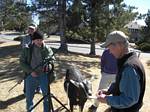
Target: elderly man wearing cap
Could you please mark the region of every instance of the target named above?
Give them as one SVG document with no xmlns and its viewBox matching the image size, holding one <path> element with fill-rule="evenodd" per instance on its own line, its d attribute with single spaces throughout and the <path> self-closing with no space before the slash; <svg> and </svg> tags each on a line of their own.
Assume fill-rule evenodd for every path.
<svg viewBox="0 0 150 112">
<path fill-rule="evenodd" d="M 101 58 L 101 77 L 98 88 L 97 92 L 98 91 L 102 89 L 107 89 L 110 85 L 111 83 L 115 82 L 116 75 L 117 71 L 117 60 L 112 54 L 111 52 L 110 54 L 110 50 L 106 48 L 103 52 Z M 93 104 L 89 107 L 88 112 L 96 112 L 99 105 L 99 103 L 98 99 L 95 99 Z"/>
<path fill-rule="evenodd" d="M 22 38 L 21 45 L 23 49 L 25 47 L 32 43 L 32 36 L 33 34 L 36 30 L 36 26 L 35 25 L 32 25 L 28 26 L 28 32 L 27 30 L 28 35 L 26 35 L 26 36 Z"/>
<path fill-rule="evenodd" d="M 127 37 L 123 32 L 119 31 L 113 31 L 107 36 L 106 41 L 102 46 L 102 47 L 106 47 L 110 49 L 110 51 L 118 60 L 118 72 L 117 74 L 115 83 L 106 91 L 104 90 L 100 90 L 97 95 L 97 98 L 100 102 L 105 103 L 106 103 L 111 106 L 111 112 L 139 112 L 139 110 L 142 106 L 144 93 L 145 93 L 145 71 L 143 66 L 136 54 L 137 53 L 131 52 L 129 52 L 128 47 L 129 43 L 127 39 Z"/>
<path fill-rule="evenodd" d="M 32 38 L 33 34 L 36 30 L 36 28 L 37 30 L 36 25 L 32 24 L 28 26 L 28 32 L 27 30 L 28 35 L 26 35 L 26 36 L 22 38 L 21 44 L 22 48 L 28 47 L 32 42 Z M 41 93 L 41 91 L 40 87 L 36 87 L 38 88 L 34 91 L 37 93 Z M 25 82 L 26 83 L 24 80 L 24 87 L 23 91 L 25 94 L 25 84 L 26 86 Z M 26 77 L 26 74 L 25 75 Z"/>
<path fill-rule="evenodd" d="M 25 82 L 26 86 L 25 87 L 26 91 L 25 96 L 26 94 L 26 99 L 27 107 L 26 105 L 27 111 L 28 112 L 32 112 L 30 111 L 33 106 L 33 98 L 35 93 L 35 89 L 40 85 L 42 92 L 43 96 L 47 95 L 48 91 L 48 81 L 47 72 L 46 74 L 47 69 L 48 69 L 46 65 L 42 65 L 41 63 L 43 63 L 46 59 L 53 59 L 53 53 L 51 49 L 51 48 L 44 44 L 43 37 L 43 35 L 37 31 L 33 33 L 32 42 L 29 46 L 24 48 L 20 57 L 20 64 L 23 71 L 27 73 L 26 80 L 25 78 L 26 84 Z M 48 97 L 44 98 L 44 112 L 48 112 L 49 110 Z M 52 61 L 54 60 L 50 60 Z"/>
</svg>

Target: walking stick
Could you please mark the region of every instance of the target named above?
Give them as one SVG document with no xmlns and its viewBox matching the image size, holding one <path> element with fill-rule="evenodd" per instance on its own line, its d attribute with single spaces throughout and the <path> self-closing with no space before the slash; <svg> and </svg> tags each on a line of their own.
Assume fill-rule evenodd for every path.
<svg viewBox="0 0 150 112">
<path fill-rule="evenodd" d="M 8 90 L 8 92 L 12 91 L 17 85 L 18 87 L 18 84 L 22 84 L 21 83 L 27 76 L 26 74 L 23 79 L 19 80 L 15 85 Z M 40 66 L 44 64 L 42 63 L 40 63 L 40 64 L 36 66 L 33 70 L 35 70 Z M 56 54 L 57 50 L 55 53 L 53 53 L 49 59 L 49 60 L 53 58 L 51 57 L 55 56 L 53 55 Z"/>
<path fill-rule="evenodd" d="M 23 80 L 22 79 L 20 80 L 12 87 L 8 90 L 8 92 L 12 91 L 19 83 L 20 85 Z"/>
</svg>

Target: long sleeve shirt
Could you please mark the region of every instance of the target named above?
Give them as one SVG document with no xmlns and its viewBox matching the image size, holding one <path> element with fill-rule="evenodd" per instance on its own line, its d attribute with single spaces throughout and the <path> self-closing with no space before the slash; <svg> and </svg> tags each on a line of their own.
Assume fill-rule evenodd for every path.
<svg viewBox="0 0 150 112">
<path fill-rule="evenodd" d="M 116 74 L 117 72 L 117 60 L 109 51 L 109 49 L 106 49 L 103 53 L 101 59 L 101 72 L 107 73 L 110 74 Z"/>
<path fill-rule="evenodd" d="M 130 67 L 126 67 L 123 72 L 122 75 L 122 76 L 119 87 L 120 89 L 121 94 L 118 96 L 108 96 L 106 97 L 107 103 L 107 104 L 111 106 L 119 109 L 131 107 L 133 105 L 137 103 L 140 95 L 140 81 L 139 83 L 140 77 L 135 70 L 135 69 L 129 66 Z"/>
<path fill-rule="evenodd" d="M 28 74 L 34 71 L 34 70 L 31 65 L 31 61 L 32 57 L 31 53 L 33 52 L 31 48 L 29 47 L 25 48 L 22 50 L 22 52 L 20 58 L 20 65 L 24 72 L 28 73 Z M 42 59 L 51 59 L 52 62 L 55 58 L 53 55 L 53 52 L 51 48 L 44 44 L 43 44 L 42 48 L 39 49 L 41 53 Z"/>
</svg>

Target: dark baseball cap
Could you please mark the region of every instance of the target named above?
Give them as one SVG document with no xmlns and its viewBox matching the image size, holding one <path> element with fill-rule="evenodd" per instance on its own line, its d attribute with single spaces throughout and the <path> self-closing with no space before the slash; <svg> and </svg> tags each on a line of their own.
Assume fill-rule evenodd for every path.
<svg viewBox="0 0 150 112">
<path fill-rule="evenodd" d="M 44 39 L 44 37 L 42 33 L 38 31 L 36 31 L 33 33 L 32 40 L 39 39 Z"/>
</svg>

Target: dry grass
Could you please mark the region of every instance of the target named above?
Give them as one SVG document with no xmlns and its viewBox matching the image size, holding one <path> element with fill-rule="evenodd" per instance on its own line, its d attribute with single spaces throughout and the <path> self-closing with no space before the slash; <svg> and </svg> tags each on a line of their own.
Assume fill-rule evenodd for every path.
<svg viewBox="0 0 150 112">
<path fill-rule="evenodd" d="M 8 46 L 8 42 L 7 44 L 5 43 L 6 44 L 1 44 L 0 51 L 1 49 L 0 58 L 0 108 L 0 112 L 25 112 L 25 98 L 23 94 L 23 83 L 22 83 L 15 88 L 10 92 L 8 92 L 10 88 L 14 86 L 19 79 L 23 76 L 23 74 L 19 66 L 19 58 L 18 58 L 20 51 L 19 45 L 17 44 L 13 44 L 12 46 Z M 51 91 L 63 104 L 67 104 L 67 98 L 63 88 L 64 74 L 64 72 L 69 63 L 73 63 L 76 64 L 85 76 L 85 77 L 89 79 L 93 76 L 95 77 L 92 83 L 93 91 L 93 95 L 97 89 L 97 88 L 99 81 L 100 75 L 99 62 L 99 58 L 95 57 L 86 56 L 81 54 L 75 54 L 71 53 L 65 54 L 61 53 L 57 53 L 56 56 L 58 61 L 56 63 L 56 72 L 58 76 L 58 79 L 52 84 L 51 85 Z M 149 75 L 150 71 L 150 67 L 147 66 L 146 61 L 146 60 L 141 58 L 146 70 L 147 76 L 147 82 L 146 91 L 144 99 L 144 105 L 142 109 L 141 108 L 141 112 L 150 112 L 150 108 L 149 106 L 150 102 L 150 98 L 149 96 L 150 92 L 150 88 L 148 84 L 150 83 L 150 77 Z M 53 101 L 54 109 L 56 109 L 60 112 L 65 112 L 65 108 L 61 110 L 61 105 L 54 100 Z M 104 104 L 100 104 L 98 111 L 105 112 L 108 106 Z M 92 104 L 93 100 L 88 100 L 85 105 L 84 112 L 87 112 L 88 107 Z M 35 111 L 38 112 L 42 112 L 42 103 L 41 103 L 36 107 Z M 42 96 L 38 94 L 36 94 L 33 102 L 37 102 Z M 78 108 L 74 112 L 78 112 Z"/>
</svg>

